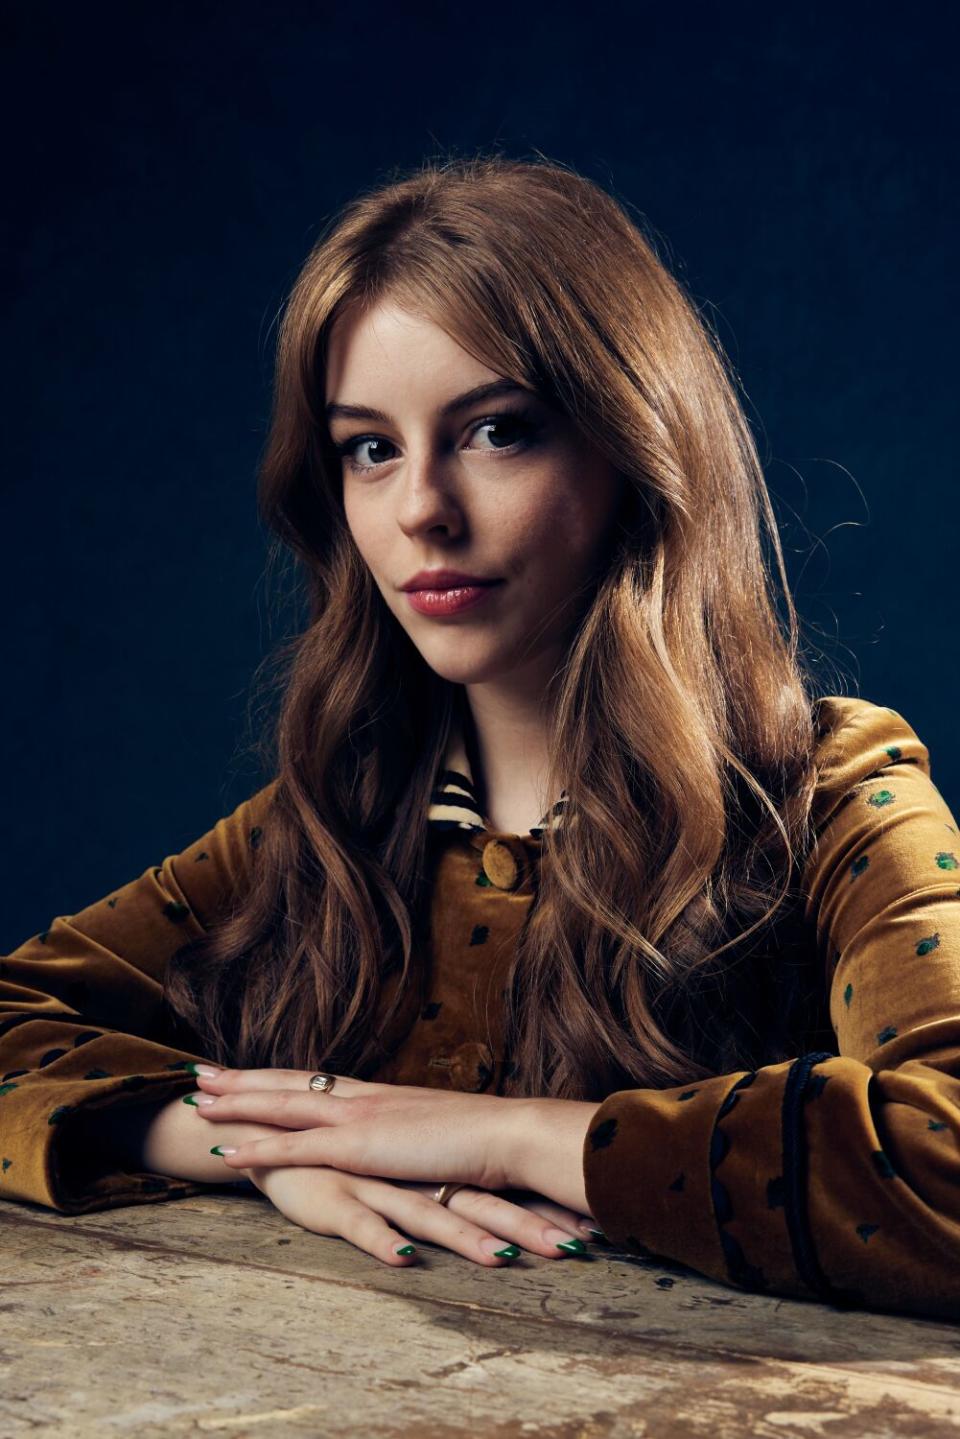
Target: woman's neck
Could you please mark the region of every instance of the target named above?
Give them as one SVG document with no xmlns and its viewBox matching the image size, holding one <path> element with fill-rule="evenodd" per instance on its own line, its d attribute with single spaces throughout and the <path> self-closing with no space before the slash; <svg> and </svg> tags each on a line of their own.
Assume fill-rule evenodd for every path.
<svg viewBox="0 0 960 1439">
<path fill-rule="evenodd" d="M 554 798 L 546 794 L 546 774 L 549 758 L 549 739 L 546 719 L 541 708 L 512 704 L 507 706 L 467 701 L 464 728 L 465 743 L 482 811 L 489 826 L 500 832 L 522 834 L 537 826 Z"/>
</svg>

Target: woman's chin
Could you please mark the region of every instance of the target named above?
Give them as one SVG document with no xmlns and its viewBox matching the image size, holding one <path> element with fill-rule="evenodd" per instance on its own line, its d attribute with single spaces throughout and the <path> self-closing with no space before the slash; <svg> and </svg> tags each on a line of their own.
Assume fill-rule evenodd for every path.
<svg viewBox="0 0 960 1439">
<path fill-rule="evenodd" d="M 510 667 L 509 660 L 502 647 L 486 642 L 482 638 L 468 635 L 462 631 L 432 638 L 430 643 L 415 644 L 424 663 L 439 676 L 451 683 L 469 685 L 485 683 L 502 677 Z"/>
</svg>

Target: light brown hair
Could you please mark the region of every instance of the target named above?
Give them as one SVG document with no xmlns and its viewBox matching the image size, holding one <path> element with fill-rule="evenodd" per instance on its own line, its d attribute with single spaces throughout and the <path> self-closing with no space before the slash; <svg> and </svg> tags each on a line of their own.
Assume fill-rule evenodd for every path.
<svg viewBox="0 0 960 1439">
<path fill-rule="evenodd" d="M 284 649 L 283 695 L 274 734 L 276 788 L 249 889 L 238 908 L 177 955 L 167 971 L 166 1001 L 202 1035 L 208 1055 L 228 1065 L 327 1068 L 367 1078 L 384 1054 L 371 1020 L 386 974 L 400 969 L 398 1004 L 415 973 L 414 957 L 429 906 L 427 805 L 447 743 L 456 688 L 432 671 L 386 607 L 352 539 L 341 504 L 340 465 L 324 420 L 325 352 L 332 324 L 346 308 L 390 301 L 434 321 L 495 372 L 532 387 L 564 412 L 628 480 L 606 568 L 596 576 L 564 662 L 552 679 L 551 796 L 566 790 L 577 822 L 544 833 L 539 890 L 519 939 L 506 995 L 507 1048 L 515 1067 L 502 1092 L 597 1100 L 619 1087 L 676 1085 L 726 1067 L 790 1058 L 805 979 L 785 953 L 763 948 L 774 918 L 790 901 L 809 840 L 815 734 L 813 690 L 798 653 L 798 627 L 771 502 L 734 376 L 716 335 L 623 203 L 563 164 L 490 155 L 429 161 L 356 197 L 330 222 L 293 285 L 280 325 L 271 427 L 259 474 L 260 516 L 303 569 L 309 622 Z M 785 607 L 782 621 L 762 544 L 765 523 Z"/>
</svg>

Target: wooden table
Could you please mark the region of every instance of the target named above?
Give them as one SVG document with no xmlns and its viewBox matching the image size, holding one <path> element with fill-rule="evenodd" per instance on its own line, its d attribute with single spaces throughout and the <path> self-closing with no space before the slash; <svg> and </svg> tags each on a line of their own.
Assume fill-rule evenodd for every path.
<svg viewBox="0 0 960 1439">
<path fill-rule="evenodd" d="M 394 1270 L 339 1239 L 316 1236 L 285 1220 L 262 1195 L 213 1190 L 198 1197 L 66 1218 L 39 1207 L 0 1202 L 0 1307 L 3 1317 L 0 1422 L 2 1437 L 181 1436 L 361 1436 L 365 1439 L 489 1436 L 493 1439 L 617 1439 L 621 1436 L 771 1436 L 953 1436 L 960 1428 L 960 1325 L 742 1293 L 675 1267 L 591 1245 L 587 1254 L 553 1261 L 525 1254 L 510 1267 L 486 1270 L 448 1251 L 422 1243 L 419 1264 Z"/>
</svg>

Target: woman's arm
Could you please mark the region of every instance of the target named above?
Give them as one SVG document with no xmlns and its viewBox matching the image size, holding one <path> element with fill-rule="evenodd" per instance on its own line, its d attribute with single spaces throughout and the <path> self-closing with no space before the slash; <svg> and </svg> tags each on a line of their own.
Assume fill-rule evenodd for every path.
<svg viewBox="0 0 960 1439">
<path fill-rule="evenodd" d="M 597 1102 L 533 1098 L 515 1111 L 515 1121 L 507 1139 L 506 1169 L 513 1187 L 532 1190 L 582 1215 L 591 1215 L 585 1189 L 583 1154 L 588 1127 L 601 1104 Z"/>
<path fill-rule="evenodd" d="M 902 716 L 889 709 L 858 701 L 821 784 L 827 812 L 802 881 L 813 943 L 824 958 L 831 1018 L 840 1053 L 808 1052 L 798 1058 L 662 1089 L 624 1089 L 607 1096 L 589 1125 L 582 1154 L 589 1209 L 610 1241 L 633 1252 L 666 1256 L 721 1281 L 749 1290 L 957 1320 L 960 1310 L 960 824 L 932 782 L 928 750 Z"/>
<path fill-rule="evenodd" d="M 58 915 L 0 962 L 0 1199 L 24 1200 L 71 1215 L 198 1192 L 194 1185 L 213 1180 L 178 1180 L 108 1161 L 130 1111 L 159 1111 L 195 1086 L 187 1064 L 206 1059 L 201 1039 L 175 1020 L 163 1002 L 162 983 L 170 956 L 183 944 L 203 934 L 247 887 L 256 847 L 254 840 L 266 822 L 274 786 L 271 782 L 194 842 L 73 915 Z M 195 1112 L 187 1114 L 201 1133 L 207 1127 Z M 147 1158 L 154 1152 L 152 1128 Z"/>
<path fill-rule="evenodd" d="M 64 1140 L 79 1165 L 92 1162 L 99 1172 L 146 1172 L 195 1182 L 215 1184 L 230 1183 L 235 1173 L 245 1177 L 236 1181 L 245 1184 L 249 1179 L 249 1170 L 227 1171 L 221 1158 L 209 1152 L 213 1144 L 234 1145 L 243 1140 L 258 1139 L 282 1131 L 276 1126 L 240 1121 L 212 1126 L 181 1095 L 170 1099 L 137 1106 L 86 1111 L 77 1114 Z"/>
</svg>

